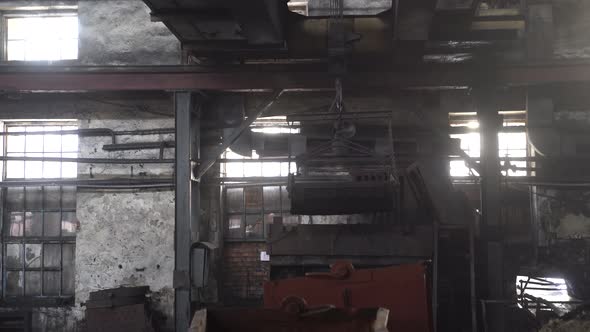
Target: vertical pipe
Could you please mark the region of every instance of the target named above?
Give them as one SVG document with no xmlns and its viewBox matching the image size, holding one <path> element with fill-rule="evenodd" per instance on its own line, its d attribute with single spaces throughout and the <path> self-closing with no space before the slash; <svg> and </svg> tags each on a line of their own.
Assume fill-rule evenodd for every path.
<svg viewBox="0 0 590 332">
<path fill-rule="evenodd" d="M 481 132 L 481 141 L 480 145 L 481 153 L 481 191 L 482 217 L 483 221 L 482 234 L 486 242 L 487 288 L 487 299 L 498 301 L 504 299 L 504 284 L 503 259 L 504 255 L 502 239 L 501 210 L 501 171 L 500 167 L 498 133 L 502 125 L 502 119 L 499 115 L 495 106 L 493 95 L 486 91 L 478 99 L 478 114 Z M 488 327 L 491 332 L 501 332 L 505 330 L 504 311 L 503 305 L 494 303 L 488 310 Z"/>
<path fill-rule="evenodd" d="M 470 222 L 468 235 L 469 237 L 469 257 L 470 279 L 470 285 L 471 307 L 471 316 L 472 332 L 477 332 L 477 306 L 476 293 L 475 270 L 475 246 L 474 242 L 475 240 L 475 235 L 474 224 Z"/>
<path fill-rule="evenodd" d="M 175 331 L 187 331 L 190 323 L 190 280 L 189 276 L 191 237 L 191 159 L 191 92 L 184 91 L 174 93 L 176 149 L 175 178 L 175 235 L 174 239 L 175 259 L 174 284 L 175 292 Z"/>
<path fill-rule="evenodd" d="M 191 210 L 192 212 L 190 220 L 191 226 L 192 244 L 201 241 L 203 236 L 208 236 L 204 233 L 209 231 L 199 222 L 200 200 L 201 200 L 200 189 L 200 182 L 192 180 L 190 184 L 191 198 Z M 190 121 L 191 140 L 190 153 L 190 157 L 191 161 L 195 161 L 200 160 L 200 123 L 201 105 L 195 105 L 199 107 L 193 107 L 199 100 L 192 99 L 190 112 L 194 111 L 192 114 Z M 191 179 L 193 178 L 194 162 L 191 162 Z"/>
</svg>

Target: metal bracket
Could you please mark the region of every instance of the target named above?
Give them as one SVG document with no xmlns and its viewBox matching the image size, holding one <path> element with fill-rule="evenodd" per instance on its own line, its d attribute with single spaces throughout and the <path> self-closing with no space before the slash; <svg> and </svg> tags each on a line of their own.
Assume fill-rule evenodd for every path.
<svg viewBox="0 0 590 332">
<path fill-rule="evenodd" d="M 252 123 L 259 117 L 265 113 L 271 108 L 284 92 L 284 89 L 279 91 L 275 91 L 268 102 L 264 106 L 259 108 L 256 113 L 250 116 L 244 121 L 229 136 L 225 137 L 220 145 L 214 151 L 211 158 L 202 162 L 198 167 L 191 177 L 193 181 L 199 181 L 203 176 L 215 163 L 218 157 L 229 147 L 235 142 L 245 129 L 249 128 Z"/>
</svg>

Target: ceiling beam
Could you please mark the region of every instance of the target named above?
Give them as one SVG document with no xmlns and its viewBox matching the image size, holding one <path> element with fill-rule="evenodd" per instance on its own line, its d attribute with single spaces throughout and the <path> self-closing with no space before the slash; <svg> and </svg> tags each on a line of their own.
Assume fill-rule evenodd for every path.
<svg viewBox="0 0 590 332">
<path fill-rule="evenodd" d="M 206 68 L 194 66 L 155 66 L 137 67 L 113 66 L 109 67 L 23 66 L 0 66 L 0 91 L 14 92 L 23 91 L 156 91 L 195 90 L 312 90 L 333 89 L 334 79 L 328 72 L 325 66 L 289 65 L 243 65 L 238 67 Z M 533 86 L 572 82 L 590 82 L 590 62 L 556 62 L 552 63 L 496 66 L 490 65 L 423 65 L 399 67 L 388 69 L 352 69 L 348 74 L 343 76 L 344 88 L 358 90 L 421 88 L 453 89 L 477 86 Z"/>
</svg>

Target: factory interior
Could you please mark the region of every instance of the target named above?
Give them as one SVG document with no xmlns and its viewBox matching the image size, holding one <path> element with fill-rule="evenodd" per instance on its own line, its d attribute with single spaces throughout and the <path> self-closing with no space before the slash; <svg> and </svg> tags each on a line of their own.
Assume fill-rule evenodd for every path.
<svg viewBox="0 0 590 332">
<path fill-rule="evenodd" d="M 0 331 L 119 332 L 303 332 L 326 331 L 361 332 L 590 332 L 590 1 L 583 0 L 0 0 Z"/>
</svg>

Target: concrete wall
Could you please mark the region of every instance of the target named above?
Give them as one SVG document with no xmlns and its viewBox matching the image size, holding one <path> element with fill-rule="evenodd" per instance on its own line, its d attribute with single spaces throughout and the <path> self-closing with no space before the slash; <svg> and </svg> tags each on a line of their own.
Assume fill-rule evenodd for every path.
<svg viewBox="0 0 590 332">
<path fill-rule="evenodd" d="M 588 18 L 590 14 L 590 2 L 581 0 L 553 0 L 553 7 L 554 35 L 555 40 L 554 45 L 554 51 L 555 57 L 563 59 L 569 59 L 586 58 L 590 57 L 590 36 L 586 33 L 590 27 L 590 22 Z"/>
<path fill-rule="evenodd" d="M 76 239 L 76 294 L 74 308 L 38 308 L 33 311 L 34 331 L 77 331 L 83 328 L 84 309 L 79 305 L 87 300 L 89 292 L 110 287 L 147 285 L 151 287 L 153 307 L 165 318 L 157 324 L 165 331 L 173 328 L 173 302 L 172 275 L 174 267 L 173 237 L 174 233 L 174 191 L 80 191 L 77 196 L 77 216 L 80 221 L 80 229 Z M 180 44 L 162 23 L 151 22 L 148 7 L 140 0 L 77 1 L 79 20 L 79 63 L 87 65 L 154 65 L 179 64 L 181 59 Z M 115 129 L 124 129 L 174 127 L 172 116 L 172 101 L 167 94 L 155 93 L 151 95 L 129 95 L 112 99 L 106 94 L 75 95 L 45 95 L 13 94 L 0 96 L 2 119 L 79 119 L 80 128 L 105 127 Z M 130 165 L 123 166 L 79 164 L 79 177 L 87 177 L 91 172 L 97 177 L 130 176 L 132 167 L 134 176 L 172 176 L 173 165 L 158 166 Z M 106 154 L 101 147 L 109 138 L 80 138 L 80 157 L 150 158 L 158 156 L 158 151 L 135 151 Z M 120 137 L 120 142 L 145 141 L 173 139 L 169 136 Z M 42 1 L 0 1 L 0 8 L 27 5 L 39 5 Z M 168 150 L 165 157 L 173 159 L 173 150 Z M 63 4 L 59 1 L 52 1 L 52 5 Z"/>
<path fill-rule="evenodd" d="M 173 325 L 173 300 L 172 278 L 174 267 L 174 194 L 173 190 L 157 191 L 152 190 L 110 191 L 86 191 L 79 189 L 77 197 L 77 216 L 80 222 L 80 229 L 77 235 L 76 266 L 76 293 L 77 319 L 83 318 L 83 312 L 79 305 L 87 300 L 89 292 L 102 289 L 124 286 L 149 286 L 152 292 L 153 307 L 167 319 L 159 324 L 164 328 L 171 329 Z M 89 178 L 92 172 L 94 178 L 133 177 L 173 177 L 173 165 L 103 165 L 79 164 L 79 178 Z M 109 137 L 88 137 L 79 139 L 79 157 L 98 158 L 158 158 L 160 150 L 151 150 L 108 152 L 102 151 L 102 145 L 112 143 Z M 80 120 L 80 128 L 110 128 L 114 130 L 129 130 L 174 127 L 173 119 L 142 120 L 119 119 L 115 120 Z M 173 140 L 173 135 L 151 135 L 147 136 L 118 136 L 118 143 Z M 173 149 L 166 149 L 164 158 L 174 158 Z"/>
<path fill-rule="evenodd" d="M 539 239 L 541 246 L 546 245 L 556 239 L 590 239 L 590 192 L 583 188 L 564 190 L 553 188 L 537 188 L 539 195 L 535 197 L 537 209 L 536 220 L 540 228 Z M 575 108 L 571 110 L 560 109 L 553 113 L 554 118 L 553 125 L 563 134 L 559 148 L 562 156 L 588 156 L 586 151 L 577 151 L 588 144 L 587 135 L 590 125 L 590 111 Z M 541 165 L 540 176 L 560 175 L 566 177 L 588 177 L 588 172 L 583 163 Z"/>
<path fill-rule="evenodd" d="M 161 22 L 150 22 L 149 8 L 140 0 L 103 0 L 99 1 L 80 1 L 78 5 L 79 25 L 79 59 L 82 64 L 93 65 L 166 65 L 179 64 L 181 59 L 180 44 L 176 38 Z"/>
</svg>

